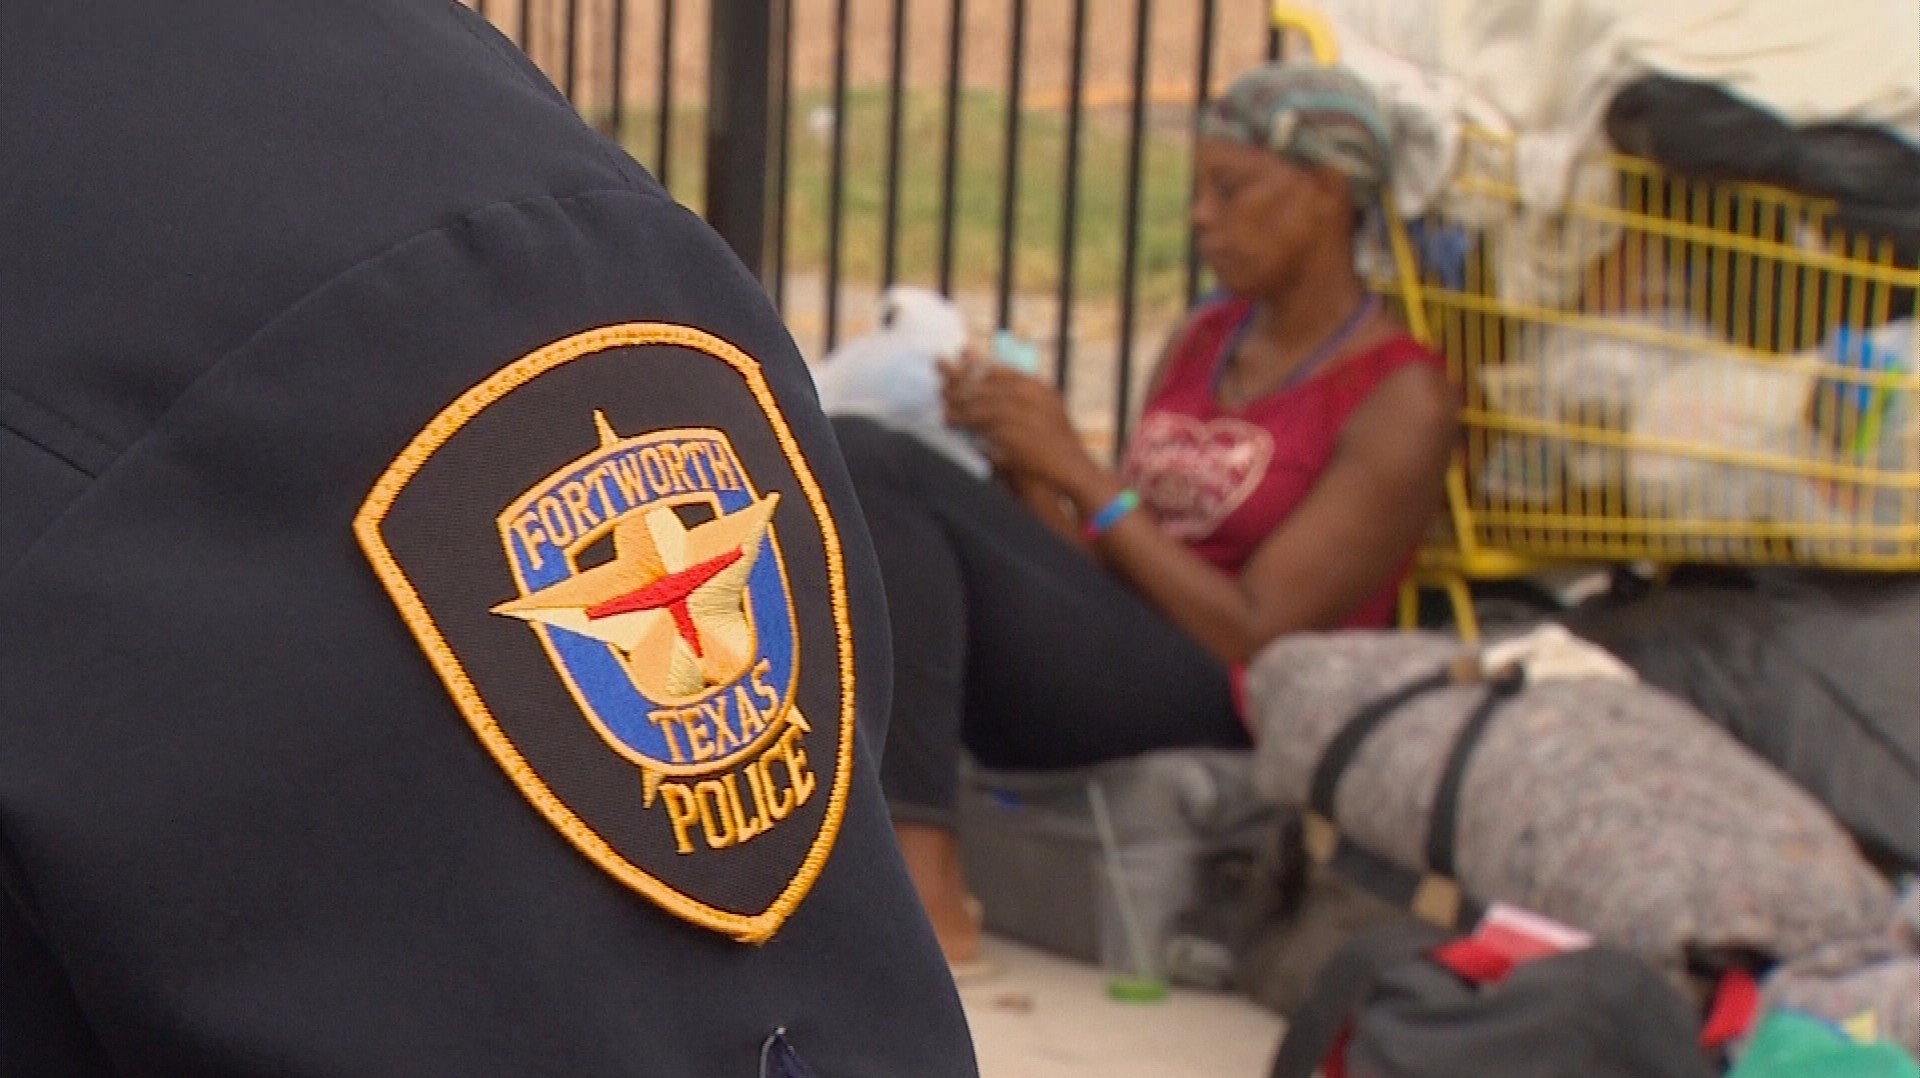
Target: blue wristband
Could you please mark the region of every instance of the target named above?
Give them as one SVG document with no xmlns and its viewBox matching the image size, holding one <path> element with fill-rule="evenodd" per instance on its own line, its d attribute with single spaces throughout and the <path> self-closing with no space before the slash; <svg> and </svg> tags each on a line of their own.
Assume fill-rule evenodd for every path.
<svg viewBox="0 0 1920 1078">
<path fill-rule="evenodd" d="M 1128 488 L 1119 492 L 1114 498 L 1093 514 L 1084 527 L 1083 536 L 1088 541 L 1097 540 L 1112 528 L 1120 519 L 1140 506 L 1140 497 L 1135 490 Z"/>
</svg>

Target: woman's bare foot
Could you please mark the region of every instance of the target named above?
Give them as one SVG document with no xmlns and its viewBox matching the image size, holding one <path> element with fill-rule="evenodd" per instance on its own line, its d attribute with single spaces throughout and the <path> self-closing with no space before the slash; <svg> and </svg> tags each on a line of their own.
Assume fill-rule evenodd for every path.
<svg viewBox="0 0 1920 1078">
<path fill-rule="evenodd" d="M 980 961 L 982 932 L 979 905 L 967 891 L 961 869 L 958 842 L 953 831 L 924 824 L 895 823 L 896 836 L 912 882 L 933 927 L 940 946 L 950 966 L 960 968 Z"/>
</svg>

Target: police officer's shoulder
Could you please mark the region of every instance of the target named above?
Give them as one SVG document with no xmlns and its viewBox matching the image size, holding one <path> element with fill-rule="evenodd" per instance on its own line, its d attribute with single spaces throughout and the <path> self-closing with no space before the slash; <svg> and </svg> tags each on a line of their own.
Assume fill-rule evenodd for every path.
<svg viewBox="0 0 1920 1078">
<path fill-rule="evenodd" d="M 0 321 L 0 481 L 25 480 L 31 519 L 0 530 L 0 938 L 25 961 L 0 961 L 0 1028 L 45 1031 L 0 1041 L 0 1074 L 29 1058 L 39 1073 L 100 1073 L 98 1062 L 175 1073 L 607 1074 L 972 1075 L 959 1003 L 899 865 L 876 781 L 859 763 L 855 714 L 886 641 L 869 633 L 878 583 L 845 532 L 852 499 L 798 357 L 766 299 L 716 236 L 596 137 L 458 4 L 372 0 L 156 5 L 106 0 L 0 10 L 0 159 L 10 185 L 0 226 L 30 242 L 0 247 L 0 282 L 32 282 Z"/>
<path fill-rule="evenodd" d="M 279 315 L 338 275 L 419 233 L 496 203 L 609 189 L 662 193 L 634 163 L 586 128 L 511 45 L 459 3 L 368 0 L 264 4 L 219 0 L 182 7 L 117 0 L 80 4 L 25 0 L 0 11 L 0 208 L 8 241 L 0 251 L 5 317 L 0 324 L 0 424 L 83 477 L 96 474 L 149 430 L 183 392 Z M 0 567 L 26 543 L 26 521 L 0 525 Z"/>
</svg>

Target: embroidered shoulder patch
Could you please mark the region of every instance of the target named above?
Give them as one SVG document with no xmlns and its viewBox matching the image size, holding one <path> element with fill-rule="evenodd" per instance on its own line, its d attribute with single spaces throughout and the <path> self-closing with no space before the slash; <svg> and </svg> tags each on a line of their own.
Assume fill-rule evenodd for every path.
<svg viewBox="0 0 1920 1078">
<path fill-rule="evenodd" d="M 517 361 L 462 396 L 425 427 L 382 475 L 354 520 L 357 537 L 389 594 L 475 733 L 528 800 L 580 851 L 614 877 L 678 917 L 749 943 L 768 939 L 805 896 L 830 851 L 841 820 L 851 769 L 854 692 L 850 629 L 839 539 L 818 487 L 753 359 L 720 339 L 684 326 L 633 323 L 581 333 Z"/>
</svg>

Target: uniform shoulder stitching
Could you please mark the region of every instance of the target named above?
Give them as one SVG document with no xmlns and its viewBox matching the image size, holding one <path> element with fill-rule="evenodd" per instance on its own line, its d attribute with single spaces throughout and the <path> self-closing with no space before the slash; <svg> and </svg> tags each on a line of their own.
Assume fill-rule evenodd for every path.
<svg viewBox="0 0 1920 1078">
<path fill-rule="evenodd" d="M 117 455 L 116 448 L 86 428 L 57 411 L 17 391 L 0 386 L 0 427 L 41 452 L 57 460 L 90 479 L 110 465 Z"/>
<path fill-rule="evenodd" d="M 134 441 L 119 449 L 108 448 L 109 455 L 87 474 L 96 481 L 108 475 L 125 459 L 147 443 L 165 424 L 178 406 L 261 338 L 317 300 L 339 282 L 416 244 L 466 225 L 479 216 L 502 208 L 545 203 L 565 204 L 602 196 L 630 197 L 677 207 L 664 191 L 634 186 L 610 186 L 583 190 L 564 195 L 542 194 L 492 202 L 463 211 L 457 216 L 405 236 L 325 277 L 295 300 L 272 313 L 253 330 L 190 380 Z M 21 565 L 27 564 L 46 535 L 88 499 L 85 494 L 73 500 L 32 540 L 11 565 L 0 570 L 0 587 L 4 587 Z M 9 423 L 4 426 L 26 437 Z"/>
</svg>

